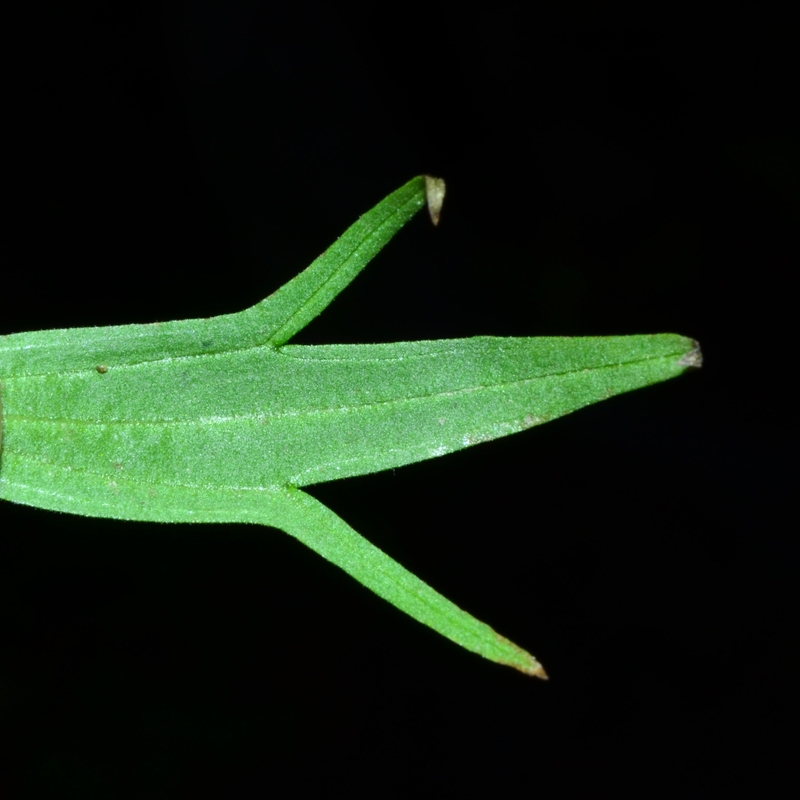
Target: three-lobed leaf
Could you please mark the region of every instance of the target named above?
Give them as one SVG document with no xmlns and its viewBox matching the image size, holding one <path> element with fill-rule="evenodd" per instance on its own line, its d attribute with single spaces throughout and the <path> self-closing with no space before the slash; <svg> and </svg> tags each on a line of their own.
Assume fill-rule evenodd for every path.
<svg viewBox="0 0 800 800">
<path fill-rule="evenodd" d="M 583 338 L 477 338 L 370 345 L 293 346 L 287 341 L 320 313 L 415 213 L 429 200 L 432 218 L 437 219 L 444 184 L 419 176 L 366 213 L 312 265 L 265 300 L 242 312 L 203 320 L 37 332 L 0 336 L 0 498 L 49 509 L 91 516 L 170 522 L 254 522 L 278 527 L 301 540 L 393 604 L 469 650 L 543 678 L 545 672 L 533 657 L 448 601 L 364 539 L 335 514 L 299 488 L 310 484 L 381 470 L 440 455 L 529 428 L 611 396 L 673 377 L 700 362 L 696 342 L 678 335 Z"/>
</svg>

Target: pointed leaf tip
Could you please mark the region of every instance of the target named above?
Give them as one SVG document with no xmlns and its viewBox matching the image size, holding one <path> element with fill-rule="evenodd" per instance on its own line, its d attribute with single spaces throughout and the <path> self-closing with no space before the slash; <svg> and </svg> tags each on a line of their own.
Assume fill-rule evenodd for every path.
<svg viewBox="0 0 800 800">
<path fill-rule="evenodd" d="M 492 630 L 492 632 L 496 640 L 503 648 L 505 652 L 501 655 L 493 656 L 486 656 L 497 662 L 511 667 L 527 675 L 546 680 L 550 680 L 543 667 L 536 658 L 505 637 Z"/>
<path fill-rule="evenodd" d="M 513 667 L 524 674 L 529 676 L 538 678 L 542 680 L 549 680 L 549 677 L 542 666 L 535 659 L 531 659 L 532 663 L 521 665 L 516 663 L 502 662 Z"/>
<path fill-rule="evenodd" d="M 537 677 L 543 680 L 549 680 L 549 677 L 541 665 L 538 666 L 538 667 L 532 670 L 528 673 L 532 676 Z"/>
<path fill-rule="evenodd" d="M 443 179 L 425 175 L 425 186 L 428 208 L 431 220 L 434 226 L 438 225 L 446 189 L 445 182 Z"/>
<path fill-rule="evenodd" d="M 682 366 L 693 368 L 700 368 L 703 363 L 703 358 L 700 346 L 698 342 L 694 341 L 694 347 L 679 360 L 678 364 Z"/>
</svg>

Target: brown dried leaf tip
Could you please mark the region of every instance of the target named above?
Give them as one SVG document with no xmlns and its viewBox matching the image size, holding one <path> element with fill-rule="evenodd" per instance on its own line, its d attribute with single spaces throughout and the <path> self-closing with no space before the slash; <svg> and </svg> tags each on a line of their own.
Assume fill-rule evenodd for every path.
<svg viewBox="0 0 800 800">
<path fill-rule="evenodd" d="M 498 659 L 498 662 L 514 668 L 527 675 L 539 678 L 543 680 L 549 680 L 549 677 L 542 666 L 534 657 L 512 642 L 495 631 L 493 631 L 495 637 L 504 644 L 509 646 L 519 653 L 521 660 L 510 661 Z"/>
<path fill-rule="evenodd" d="M 428 208 L 431 220 L 434 226 L 438 225 L 439 220 L 446 189 L 445 182 L 443 179 L 425 175 L 425 186 Z"/>
</svg>

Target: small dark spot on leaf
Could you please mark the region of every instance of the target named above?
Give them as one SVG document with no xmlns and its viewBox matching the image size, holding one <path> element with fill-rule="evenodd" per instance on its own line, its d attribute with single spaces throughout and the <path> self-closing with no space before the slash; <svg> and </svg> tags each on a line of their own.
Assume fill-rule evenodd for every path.
<svg viewBox="0 0 800 800">
<path fill-rule="evenodd" d="M 96 371 L 101 374 L 104 374 L 108 372 L 108 367 L 104 365 L 100 365 L 96 366 Z"/>
</svg>

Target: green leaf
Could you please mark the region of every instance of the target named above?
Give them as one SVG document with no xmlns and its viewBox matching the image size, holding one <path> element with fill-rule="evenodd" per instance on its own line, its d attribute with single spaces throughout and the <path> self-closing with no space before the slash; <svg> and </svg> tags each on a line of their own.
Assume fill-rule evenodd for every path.
<svg viewBox="0 0 800 800">
<path fill-rule="evenodd" d="M 477 338 L 373 345 L 293 346 L 285 343 L 323 310 L 427 200 L 436 221 L 444 191 L 443 181 L 416 177 L 362 217 L 306 270 L 262 302 L 238 314 L 157 324 L 33 332 L 0 337 L 0 499 L 87 516 L 170 522 L 251 522 L 278 527 L 302 541 L 394 605 L 469 650 L 543 678 L 545 672 L 533 657 L 461 610 L 380 551 L 299 487 L 412 463 L 520 431 L 620 393 L 670 378 L 701 362 L 696 342 L 676 335 L 588 338 Z"/>
</svg>

